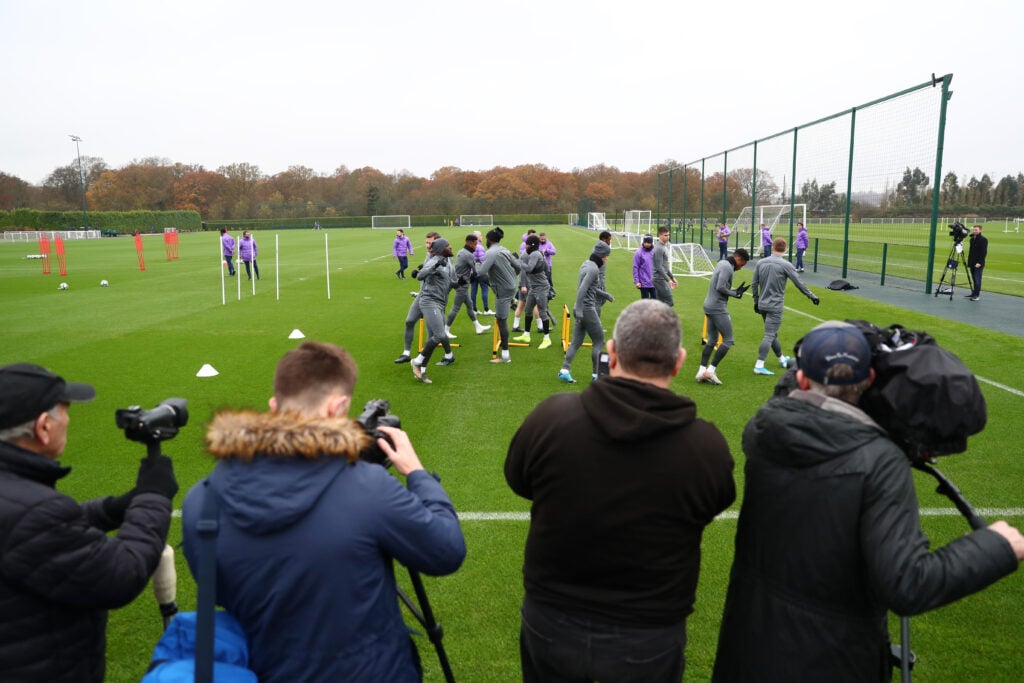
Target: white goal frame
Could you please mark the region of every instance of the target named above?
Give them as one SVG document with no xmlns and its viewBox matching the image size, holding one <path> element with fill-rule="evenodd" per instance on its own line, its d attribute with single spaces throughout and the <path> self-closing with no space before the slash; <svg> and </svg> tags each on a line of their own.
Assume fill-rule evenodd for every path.
<svg viewBox="0 0 1024 683">
<path fill-rule="evenodd" d="M 588 229 L 593 230 L 608 230 L 608 225 L 606 220 L 606 216 L 604 212 L 588 212 Z"/>
<path fill-rule="evenodd" d="M 794 225 L 798 222 L 802 222 L 807 226 L 807 204 L 800 204 L 766 205 L 748 206 L 743 208 L 740 214 L 731 226 L 732 231 L 742 234 L 748 234 L 752 232 L 759 232 L 762 224 L 767 225 L 774 235 L 774 229 L 781 219 L 790 215 L 791 209 L 794 216 Z M 750 220 L 756 211 L 757 221 Z M 759 241 L 756 246 L 760 246 Z"/>
<path fill-rule="evenodd" d="M 642 242 L 645 235 L 634 233 L 612 232 L 612 240 L 610 246 L 613 249 L 625 249 L 634 252 L 642 246 Z"/>
<path fill-rule="evenodd" d="M 459 220 L 459 226 L 475 226 L 482 227 L 494 225 L 493 215 L 460 215 Z"/>
<path fill-rule="evenodd" d="M 670 272 L 677 277 L 704 277 L 710 275 L 714 272 L 716 265 L 709 257 L 702 245 L 695 243 L 669 244 L 669 262 Z"/>
<path fill-rule="evenodd" d="M 652 222 L 652 210 L 625 210 L 623 216 L 623 232 L 635 234 L 650 234 Z"/>
<path fill-rule="evenodd" d="M 374 215 L 371 219 L 371 229 L 400 229 L 407 230 L 411 228 L 411 215 Z"/>
</svg>

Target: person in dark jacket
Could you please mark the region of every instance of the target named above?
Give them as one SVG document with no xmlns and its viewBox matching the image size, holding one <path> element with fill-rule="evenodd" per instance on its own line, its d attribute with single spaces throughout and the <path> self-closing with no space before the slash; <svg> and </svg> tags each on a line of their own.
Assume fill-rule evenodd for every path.
<svg viewBox="0 0 1024 683">
<path fill-rule="evenodd" d="M 971 293 L 968 297 L 971 301 L 975 301 L 979 300 L 980 296 L 982 277 L 986 259 L 988 242 L 986 237 L 982 233 L 982 227 L 979 223 L 972 227 L 972 234 L 969 240 L 968 263 L 971 272 L 973 288 Z"/>
<path fill-rule="evenodd" d="M 404 430 L 380 425 L 394 445 L 381 438 L 375 442 L 407 482 L 405 487 L 381 465 L 358 458 L 371 441 L 359 423 L 346 417 L 358 371 L 347 351 L 332 344 L 307 341 L 284 355 L 276 368 L 270 412 L 226 411 L 216 413 L 207 433 L 207 449 L 219 461 L 209 477 L 192 488 L 183 505 L 184 552 L 194 575 L 198 565 L 199 541 L 196 525 L 209 488 L 221 496 L 220 529 L 216 543 L 216 600 L 241 623 L 251 646 L 251 667 L 262 683 L 308 683 L 344 681 L 384 681 L 401 683 L 421 680 L 419 658 L 398 606 L 393 561 L 429 575 L 452 574 L 465 558 L 465 544 L 453 505 L 437 479 L 425 471 Z"/>
<path fill-rule="evenodd" d="M 685 667 L 686 619 L 694 607 L 704 528 L 734 501 L 733 461 L 726 440 L 714 425 L 698 418 L 695 402 L 668 389 L 686 358 L 678 316 L 664 302 L 648 299 L 630 303 L 619 316 L 607 348 L 611 375 L 589 385 L 582 393 L 559 393 L 545 399 L 527 417 L 510 442 L 503 469 L 511 490 L 532 502 L 523 570 L 525 590 L 520 638 L 523 681 L 681 681 Z"/>
<path fill-rule="evenodd" d="M 99 683 L 104 680 L 107 611 L 129 604 L 144 590 L 159 561 L 164 548 L 171 517 L 171 500 L 178 489 L 169 457 L 143 458 L 135 488 L 124 495 L 91 500 L 80 504 L 55 490 L 56 482 L 71 472 L 59 462 L 67 441 L 70 403 L 93 400 L 96 390 L 89 384 L 71 383 L 38 365 L 20 363 L 0 367 L 0 681 Z M 115 537 L 106 533 L 119 528 Z"/>
<path fill-rule="evenodd" d="M 717 682 L 829 681 L 858 683 L 890 680 L 891 669 L 886 610 L 908 616 L 939 607 L 979 590 L 1015 570 L 1024 555 L 1024 537 L 1003 521 L 961 537 L 932 552 L 920 526 L 917 500 L 907 456 L 857 404 L 874 377 L 870 348 L 861 331 L 845 323 L 827 322 L 813 329 L 800 344 L 796 379 L 800 389 L 768 401 L 745 426 L 742 442 L 747 457 L 744 493 L 713 678 Z"/>
</svg>

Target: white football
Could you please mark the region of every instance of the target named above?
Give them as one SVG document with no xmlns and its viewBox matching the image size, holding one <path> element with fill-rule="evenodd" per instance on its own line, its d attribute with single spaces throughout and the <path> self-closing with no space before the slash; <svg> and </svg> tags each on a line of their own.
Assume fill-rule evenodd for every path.
<svg viewBox="0 0 1024 683">
<path fill-rule="evenodd" d="M 65 282 L 61 282 L 58 288 L 60 290 L 67 290 L 69 285 Z"/>
<path fill-rule="evenodd" d="M 102 281 L 101 279 L 100 286 L 103 287 L 107 287 L 110 285 L 109 284 L 108 280 L 104 279 Z"/>
</svg>

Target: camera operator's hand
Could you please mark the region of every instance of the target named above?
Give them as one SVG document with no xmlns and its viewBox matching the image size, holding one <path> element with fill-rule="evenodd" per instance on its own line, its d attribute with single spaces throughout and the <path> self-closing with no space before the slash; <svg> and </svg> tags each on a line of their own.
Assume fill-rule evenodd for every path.
<svg viewBox="0 0 1024 683">
<path fill-rule="evenodd" d="M 136 494 L 149 493 L 156 493 L 164 496 L 172 500 L 179 489 L 174 473 L 171 459 L 164 455 L 154 456 L 141 459 L 135 489 Z"/>
<path fill-rule="evenodd" d="M 405 476 L 416 470 L 424 469 L 416 453 L 406 432 L 396 427 L 378 425 L 377 429 L 390 437 L 391 443 L 386 439 L 381 438 L 376 441 L 378 445 L 391 462 L 397 472 Z"/>
<path fill-rule="evenodd" d="M 126 511 L 137 492 L 135 488 L 120 496 L 109 496 L 102 501 L 102 509 L 104 513 L 116 527 L 119 527 L 123 522 Z"/>
<path fill-rule="evenodd" d="M 1024 538 L 1018 530 L 1002 520 L 992 523 L 988 528 L 1002 536 L 1009 542 L 1018 562 L 1024 561 Z"/>
</svg>

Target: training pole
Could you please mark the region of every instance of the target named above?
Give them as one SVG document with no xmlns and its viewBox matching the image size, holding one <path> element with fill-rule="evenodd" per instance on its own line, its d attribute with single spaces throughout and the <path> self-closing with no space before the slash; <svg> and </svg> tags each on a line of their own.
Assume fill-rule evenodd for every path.
<svg viewBox="0 0 1024 683">
<path fill-rule="evenodd" d="M 42 259 L 42 274 L 46 275 L 51 274 L 50 259 L 50 241 L 45 235 L 39 238 L 39 248 Z"/>
<path fill-rule="evenodd" d="M 67 275 L 66 257 L 63 240 L 58 234 L 54 240 L 56 256 L 57 258 L 59 270 L 59 274 L 63 277 Z"/>
<path fill-rule="evenodd" d="M 142 240 L 140 232 L 136 232 L 135 237 L 135 243 L 140 271 L 146 271 L 144 260 Z"/>
<path fill-rule="evenodd" d="M 328 243 L 328 236 L 325 232 L 324 239 L 325 237 L 325 265 L 326 269 L 327 289 L 327 299 L 330 300 L 331 298 L 330 275 L 329 258 Z"/>
<path fill-rule="evenodd" d="M 280 301 L 280 284 L 279 251 L 279 235 L 275 233 L 275 270 L 276 300 Z"/>
<path fill-rule="evenodd" d="M 240 301 L 241 299 L 241 286 L 240 275 L 241 265 L 240 252 L 240 248 L 238 249 L 239 255 L 235 256 L 236 260 L 235 273 L 237 293 L 237 300 Z"/>
</svg>

